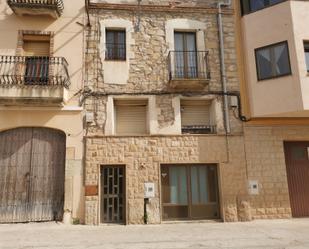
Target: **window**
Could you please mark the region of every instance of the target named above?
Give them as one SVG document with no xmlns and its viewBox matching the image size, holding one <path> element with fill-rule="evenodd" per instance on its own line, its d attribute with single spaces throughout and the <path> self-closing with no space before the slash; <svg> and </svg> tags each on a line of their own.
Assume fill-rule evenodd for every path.
<svg viewBox="0 0 309 249">
<path fill-rule="evenodd" d="M 264 47 L 256 49 L 255 52 L 256 61 L 257 73 L 258 80 L 263 80 L 283 76 L 291 74 L 290 61 L 289 56 L 288 45 L 286 41 Z"/>
<path fill-rule="evenodd" d="M 200 134 L 215 133 L 215 126 L 211 125 L 210 118 L 210 102 L 206 100 L 182 100 L 181 103 L 181 115 L 182 133 Z"/>
<path fill-rule="evenodd" d="M 115 100 L 114 103 L 115 103 L 116 131 L 116 135 L 126 135 L 143 134 L 147 134 L 147 100 Z"/>
<path fill-rule="evenodd" d="M 175 48 L 175 59 L 174 57 L 175 65 L 175 74 L 176 78 L 197 78 L 198 76 L 197 54 L 196 43 L 196 34 L 191 32 L 175 32 L 174 36 Z"/>
<path fill-rule="evenodd" d="M 286 1 L 287 0 L 241 0 L 242 7 L 242 11 L 243 15 L 260 10 L 273 5 Z"/>
<path fill-rule="evenodd" d="M 219 218 L 219 208 L 218 185 L 218 177 L 216 165 L 188 165 L 182 164 L 180 165 L 161 165 L 161 173 L 163 218 L 164 220 L 187 219 Z"/>
<path fill-rule="evenodd" d="M 49 75 L 49 70 L 50 48 L 50 35 L 23 35 L 23 53 L 25 57 L 26 55 L 25 62 L 25 84 L 35 84 L 44 85 L 48 83 Z"/>
<path fill-rule="evenodd" d="M 305 41 L 304 44 L 304 48 L 305 56 L 306 64 L 307 72 L 309 72 L 309 41 Z"/>
<path fill-rule="evenodd" d="M 126 34 L 124 30 L 106 30 L 106 54 L 105 59 L 108 60 L 126 60 Z"/>
</svg>

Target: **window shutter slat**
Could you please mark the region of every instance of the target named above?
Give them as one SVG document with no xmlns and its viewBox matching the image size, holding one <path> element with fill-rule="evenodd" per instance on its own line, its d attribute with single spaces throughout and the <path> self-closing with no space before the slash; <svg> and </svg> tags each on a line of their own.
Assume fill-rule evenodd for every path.
<svg viewBox="0 0 309 249">
<path fill-rule="evenodd" d="M 26 56 L 49 56 L 50 54 L 50 43 L 48 42 L 43 42 L 29 41 L 25 41 L 23 47 L 25 55 Z"/>
<path fill-rule="evenodd" d="M 203 125 L 209 125 L 210 123 L 210 106 L 208 102 L 204 101 L 182 101 L 181 107 L 182 113 L 181 111 L 181 116 L 182 126 Z"/>
<path fill-rule="evenodd" d="M 145 134 L 147 133 L 146 124 L 146 115 L 147 111 L 146 109 L 146 105 L 124 105 L 124 103 L 120 103 L 123 105 L 116 105 L 116 134 Z"/>
</svg>

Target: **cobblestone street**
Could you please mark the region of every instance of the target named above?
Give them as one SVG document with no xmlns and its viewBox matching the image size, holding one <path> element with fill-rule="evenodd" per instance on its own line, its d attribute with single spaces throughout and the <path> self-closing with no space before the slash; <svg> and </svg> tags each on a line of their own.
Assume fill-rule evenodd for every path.
<svg viewBox="0 0 309 249">
<path fill-rule="evenodd" d="M 271 249 L 309 249 L 309 219 L 294 219 L 292 220 L 269 220 L 257 221 L 246 223 L 214 223 L 210 222 L 198 223 L 182 223 L 144 226 L 123 226 L 117 225 L 103 226 L 84 226 L 80 225 L 72 226 L 67 226 L 62 224 L 50 223 L 23 224 L 7 225 L 0 225 L 0 249 L 7 249 L 102 249 L 174 249 L 199 249 L 203 248 L 256 249 L 264 248 Z"/>
</svg>

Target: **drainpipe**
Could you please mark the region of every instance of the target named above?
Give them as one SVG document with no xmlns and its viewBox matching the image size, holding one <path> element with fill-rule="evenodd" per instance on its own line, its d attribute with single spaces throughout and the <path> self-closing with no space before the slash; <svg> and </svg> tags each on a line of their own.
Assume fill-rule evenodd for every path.
<svg viewBox="0 0 309 249">
<path fill-rule="evenodd" d="M 218 26 L 219 30 L 220 50 L 220 61 L 221 71 L 222 89 L 223 93 L 224 111 L 224 116 L 226 133 L 230 133 L 231 132 L 229 116 L 229 110 L 228 101 L 227 88 L 226 69 L 225 65 L 224 48 L 224 36 L 223 32 L 222 15 L 222 6 L 226 6 L 227 7 L 231 5 L 231 0 L 226 0 L 228 1 L 220 2 L 218 4 Z"/>
<path fill-rule="evenodd" d="M 90 21 L 89 10 L 90 0 L 85 0 L 85 6 L 87 18 L 87 27 L 90 27 L 91 26 Z"/>
</svg>

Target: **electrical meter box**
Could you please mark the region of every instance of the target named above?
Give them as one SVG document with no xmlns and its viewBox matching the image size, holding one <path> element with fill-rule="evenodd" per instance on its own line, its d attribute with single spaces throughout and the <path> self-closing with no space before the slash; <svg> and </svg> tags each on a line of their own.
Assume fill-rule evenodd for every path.
<svg viewBox="0 0 309 249">
<path fill-rule="evenodd" d="M 257 180 L 249 180 L 249 194 L 254 195 L 258 195 L 259 193 L 259 185 Z"/>
<path fill-rule="evenodd" d="M 147 182 L 149 183 L 144 183 L 145 188 L 144 197 L 145 198 L 154 198 L 155 196 L 155 187 L 154 183 L 151 183 Z"/>
</svg>

